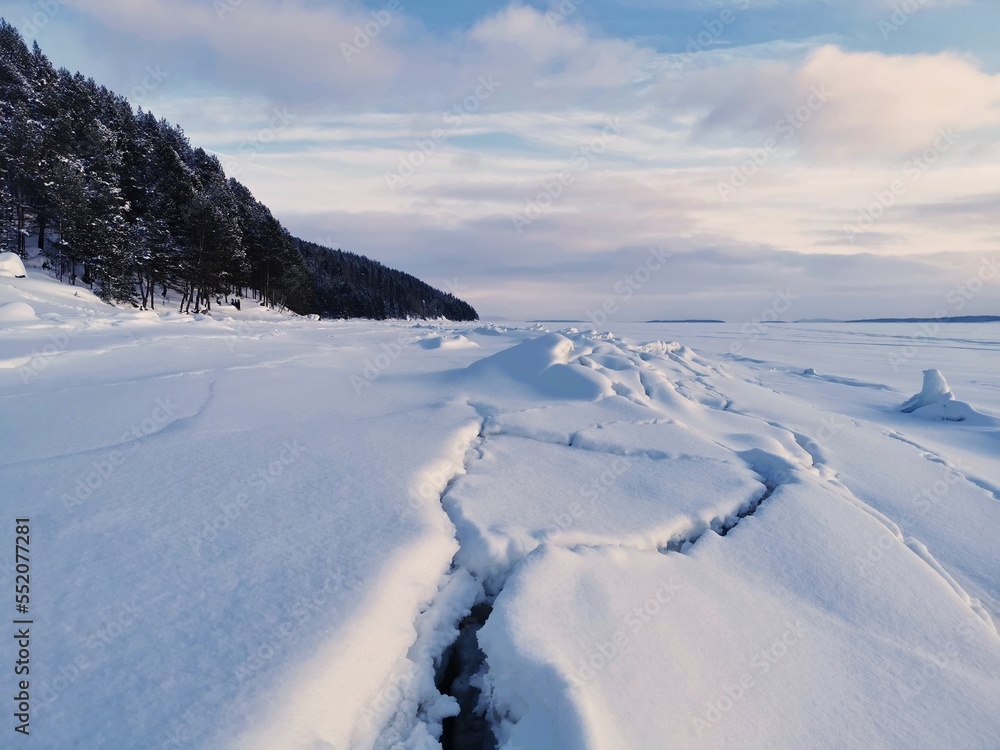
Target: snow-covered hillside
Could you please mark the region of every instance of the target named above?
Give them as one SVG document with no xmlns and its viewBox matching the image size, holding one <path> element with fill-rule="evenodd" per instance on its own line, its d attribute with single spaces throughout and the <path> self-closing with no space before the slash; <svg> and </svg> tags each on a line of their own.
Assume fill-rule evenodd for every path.
<svg viewBox="0 0 1000 750">
<path fill-rule="evenodd" d="M 29 270 L 27 279 L 0 275 L 0 478 L 9 528 L 0 581 L 13 590 L 14 518 L 31 517 L 31 736 L 17 746 L 45 748 L 436 748 L 492 747 L 517 748 L 993 748 L 1000 746 L 1000 460 L 1000 381 L 996 380 L 997 328 L 946 328 L 899 364 L 900 328 L 774 327 L 730 354 L 735 332 L 721 327 L 631 325 L 609 333 L 519 325 L 315 321 L 247 308 L 213 310 L 213 316 L 127 311 L 106 306 L 83 288 L 59 285 Z M 939 369 L 952 385 L 922 387 L 924 369 Z M 976 418 L 959 421 L 944 403 L 964 403 Z M 2 660 L 16 658 L 8 637 Z"/>
</svg>

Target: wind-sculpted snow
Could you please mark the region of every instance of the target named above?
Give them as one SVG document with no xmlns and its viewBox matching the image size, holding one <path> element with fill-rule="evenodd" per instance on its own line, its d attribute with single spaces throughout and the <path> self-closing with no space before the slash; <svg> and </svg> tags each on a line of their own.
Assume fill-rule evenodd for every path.
<svg viewBox="0 0 1000 750">
<path fill-rule="evenodd" d="M 830 748 L 991 747 L 1000 730 L 995 679 L 1000 662 L 995 633 L 966 610 L 947 586 L 928 575 L 923 563 L 898 542 L 886 552 L 877 577 L 848 580 L 855 555 L 881 537 L 881 525 L 812 483 L 779 489 L 761 510 L 724 538 L 711 534 L 685 555 L 660 555 L 619 548 L 541 548 L 520 566 L 500 594 L 480 638 L 489 661 L 488 686 L 502 747 Z"/>
<path fill-rule="evenodd" d="M 745 741 L 779 747 L 839 746 L 904 747 L 925 736 L 938 744 L 957 737 L 973 746 L 996 733 L 994 675 L 975 656 L 982 647 L 996 665 L 1000 651 L 991 617 L 920 541 L 904 535 L 890 518 L 855 495 L 839 479 L 824 443 L 855 422 L 821 415 L 814 437 L 771 418 L 744 413 L 721 372 L 663 346 L 661 358 L 640 349 L 572 333 L 541 339 L 554 362 L 583 362 L 608 379 L 617 395 L 526 409 L 518 396 L 481 395 L 480 410 L 489 414 L 476 458 L 442 498 L 461 545 L 454 564 L 480 582 L 492 609 L 479 636 L 486 659 L 475 682 L 490 698 L 482 708 L 492 720 L 503 747 L 656 747 L 669 725 L 671 747 L 731 747 Z M 826 708 L 833 701 L 854 715 L 881 697 L 887 721 L 848 727 Z M 663 559 L 676 552 L 713 562 L 687 574 Z M 957 669 L 945 675 L 938 653 L 927 655 L 927 626 Z M 921 592 L 921 579 L 935 592 L 914 620 L 907 599 Z M 718 605 L 681 595 L 685 586 L 727 594 Z M 713 657 L 708 666 L 690 653 L 712 653 L 719 638 L 733 659 Z M 529 384 L 539 366 L 507 373 Z M 900 643 L 889 657 L 884 653 L 887 628 Z M 782 722 L 782 706 L 793 706 L 795 720 Z M 698 577 L 711 568 L 719 578 L 706 583 Z M 783 580 L 784 594 L 770 591 L 773 580 Z M 607 573 L 624 556 L 629 563 L 608 577 Z M 922 725 L 931 715 L 936 723 L 929 732 Z M 524 353 L 523 343 L 504 354 Z M 915 710 L 927 700 L 934 710 Z M 978 719 L 964 725 L 962 714 Z"/>
<path fill-rule="evenodd" d="M 765 488 L 748 468 L 697 454 L 684 454 L 672 459 L 624 455 L 542 443 L 519 437 L 491 436 L 482 447 L 484 455 L 446 497 L 462 548 L 457 560 L 495 591 L 509 571 L 538 545 L 551 544 L 566 547 L 607 545 L 656 550 L 698 528 L 708 528 L 714 520 L 733 516 L 764 494 Z"/>
<path fill-rule="evenodd" d="M 936 369 L 924 370 L 923 385 L 921 391 L 910 398 L 900 408 L 901 412 L 925 419 L 955 422 L 968 422 L 972 424 L 1000 427 L 1000 421 L 979 413 L 968 403 L 956 400 L 943 375 Z"/>
<path fill-rule="evenodd" d="M 28 279 L 0 278 L 0 302 L 31 305 L 35 319 L 0 322 L 0 481 L 11 517 L 31 516 L 33 529 L 32 615 L 44 626 L 33 646 L 32 728 L 46 747 L 359 749 L 446 748 L 995 748 L 1000 732 L 999 475 L 990 344 L 970 335 L 940 344 L 966 353 L 947 372 L 976 404 L 983 420 L 937 421 L 898 411 L 923 362 L 898 375 L 871 359 L 881 337 L 786 328 L 745 346 L 751 357 L 728 357 L 722 331 L 639 326 L 621 335 L 535 326 L 315 321 L 249 308 L 202 316 L 127 311 L 106 306 L 82 288 L 57 285 L 30 272 Z M 13 586 L 13 571 L 3 562 L 0 579 Z"/>
<path fill-rule="evenodd" d="M 439 336 L 433 335 L 419 340 L 419 345 L 426 349 L 451 349 L 474 348 L 479 346 L 464 335 L 444 336 Z"/>
<path fill-rule="evenodd" d="M 544 398 L 594 400 L 612 393 L 609 379 L 575 361 L 573 342 L 561 334 L 550 333 L 525 341 L 511 348 L 476 362 L 467 368 L 467 376 L 473 380 L 469 388 L 476 388 L 475 382 L 482 389 L 523 387 Z"/>
</svg>

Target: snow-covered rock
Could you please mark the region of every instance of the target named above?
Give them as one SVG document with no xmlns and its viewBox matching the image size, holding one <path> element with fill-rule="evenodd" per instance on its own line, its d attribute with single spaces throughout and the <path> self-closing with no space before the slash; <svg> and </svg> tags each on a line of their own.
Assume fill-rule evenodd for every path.
<svg viewBox="0 0 1000 750">
<path fill-rule="evenodd" d="M 26 272 L 22 261 L 20 257 L 14 253 L 8 252 L 0 253 L 0 276 L 23 278 L 26 277 Z"/>
</svg>

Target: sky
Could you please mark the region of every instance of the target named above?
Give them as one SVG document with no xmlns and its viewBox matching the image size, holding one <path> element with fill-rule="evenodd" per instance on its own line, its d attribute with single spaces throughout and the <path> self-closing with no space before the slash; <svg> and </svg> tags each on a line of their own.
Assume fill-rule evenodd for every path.
<svg viewBox="0 0 1000 750">
<path fill-rule="evenodd" d="M 690 318 L 751 320 L 1000 314 L 1000 5 L 993 0 L 559 0 L 548 2 L 377 0 L 373 3 L 302 0 L 0 0 L 0 13 L 58 65 L 82 72 L 184 129 L 194 144 L 218 154 L 228 173 L 243 182 L 299 237 L 373 257 L 471 301 L 484 318 L 583 320 L 611 328 L 614 321 Z"/>
</svg>

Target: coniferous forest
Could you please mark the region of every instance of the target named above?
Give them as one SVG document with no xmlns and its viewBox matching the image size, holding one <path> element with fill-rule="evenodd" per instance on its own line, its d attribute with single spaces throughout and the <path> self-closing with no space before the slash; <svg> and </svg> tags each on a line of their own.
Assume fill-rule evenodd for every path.
<svg viewBox="0 0 1000 750">
<path fill-rule="evenodd" d="M 0 18 L 0 250 L 27 256 L 27 247 L 42 247 L 46 265 L 58 278 L 72 284 L 88 284 L 105 300 L 154 309 L 170 289 L 184 312 L 208 312 L 215 300 L 237 295 L 303 314 L 380 319 L 411 316 L 471 320 L 479 319 L 472 306 L 409 275 L 359 255 L 332 249 L 294 238 L 246 186 L 226 175 L 218 158 L 191 144 L 181 129 L 140 109 L 135 113 L 128 100 L 78 73 L 55 69 L 36 44 L 30 50 L 15 27 Z"/>
</svg>

